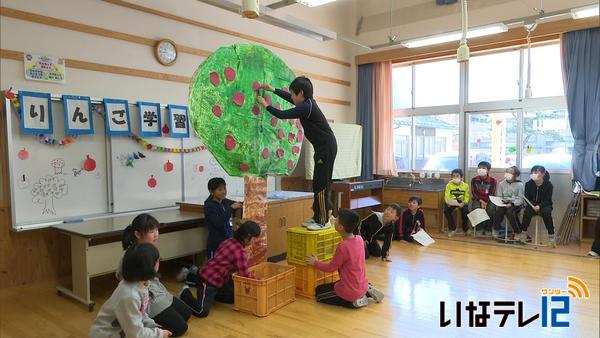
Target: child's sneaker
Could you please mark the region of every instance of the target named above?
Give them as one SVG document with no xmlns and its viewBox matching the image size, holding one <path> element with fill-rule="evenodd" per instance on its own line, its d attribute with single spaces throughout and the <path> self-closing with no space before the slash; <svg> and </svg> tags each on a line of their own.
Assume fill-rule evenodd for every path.
<svg viewBox="0 0 600 338">
<path fill-rule="evenodd" d="M 313 218 L 308 218 L 310 219 L 306 219 L 303 223 L 302 226 L 306 228 L 315 224 L 317 224 L 314 220 Z"/>
<path fill-rule="evenodd" d="M 384 298 L 384 293 L 374 287 L 370 284 L 369 284 L 367 292 L 367 296 L 373 299 L 376 303 L 380 303 Z"/>
<path fill-rule="evenodd" d="M 448 237 L 450 237 L 450 238 L 455 236 L 456 235 L 456 231 L 452 230 L 454 231 L 449 231 L 448 233 Z"/>
<path fill-rule="evenodd" d="M 354 301 L 353 304 L 354 308 L 359 308 L 368 306 L 368 300 L 367 296 L 364 296 Z"/>
<path fill-rule="evenodd" d="M 494 238 L 498 238 L 499 236 L 499 231 L 498 231 L 494 229 L 492 231 L 492 237 Z"/>
<path fill-rule="evenodd" d="M 526 244 L 527 242 L 527 240 L 528 236 L 526 231 L 522 231 L 520 237 L 520 239 L 521 243 Z"/>
<path fill-rule="evenodd" d="M 317 231 L 324 230 L 330 228 L 331 228 L 331 224 L 329 222 L 325 225 L 322 225 L 318 223 L 314 223 L 311 225 L 307 226 L 307 229 L 313 231 Z"/>
<path fill-rule="evenodd" d="M 556 244 L 555 237 L 554 235 L 549 235 L 549 241 L 548 245 L 552 248 L 556 248 Z"/>
<path fill-rule="evenodd" d="M 600 258 L 600 254 L 592 250 L 588 252 L 588 256 L 596 258 Z"/>
<path fill-rule="evenodd" d="M 189 269 L 186 267 L 182 267 L 180 271 L 177 273 L 176 277 L 176 281 L 181 282 L 182 282 L 187 279 L 188 273 L 189 273 Z"/>
</svg>

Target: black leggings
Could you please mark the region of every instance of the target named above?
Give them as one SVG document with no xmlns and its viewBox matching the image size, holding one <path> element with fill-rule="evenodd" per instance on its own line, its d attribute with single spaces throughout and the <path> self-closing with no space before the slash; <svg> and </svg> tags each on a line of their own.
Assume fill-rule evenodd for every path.
<svg viewBox="0 0 600 338">
<path fill-rule="evenodd" d="M 324 225 L 327 223 L 328 211 L 333 210 L 333 206 L 331 200 L 331 182 L 334 164 L 337 153 L 337 146 L 335 139 L 333 144 L 315 146 L 314 162 L 313 185 L 314 198 L 313 205 L 313 218 L 316 223 Z"/>
<path fill-rule="evenodd" d="M 335 292 L 334 287 L 335 283 L 325 283 L 327 284 L 318 285 L 315 290 L 317 302 L 333 305 L 341 306 L 349 308 L 355 308 L 352 302 L 346 300 L 338 296 Z"/>
<path fill-rule="evenodd" d="M 191 317 L 191 312 L 184 302 L 177 298 L 173 296 L 173 302 L 171 306 L 161 312 L 152 319 L 163 328 L 172 332 L 174 338 L 175 337 L 183 335 L 188 329 L 187 320 Z"/>
<path fill-rule="evenodd" d="M 530 223 L 533 216 L 535 215 L 539 215 L 541 216 L 546 227 L 549 235 L 554 235 L 554 228 L 552 216 L 552 206 L 547 206 L 540 209 L 539 213 L 537 213 L 528 205 L 524 211 L 523 220 L 523 230 L 526 231 Z"/>
</svg>

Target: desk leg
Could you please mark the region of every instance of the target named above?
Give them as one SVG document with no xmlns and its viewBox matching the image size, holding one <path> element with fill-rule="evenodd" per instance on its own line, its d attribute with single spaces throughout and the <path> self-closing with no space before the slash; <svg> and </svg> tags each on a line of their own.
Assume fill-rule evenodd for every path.
<svg viewBox="0 0 600 338">
<path fill-rule="evenodd" d="M 72 291 L 62 286 L 56 286 L 59 295 L 64 294 L 88 306 L 88 310 L 92 312 L 94 308 L 95 302 L 91 301 L 90 296 L 90 281 L 87 266 L 88 244 L 88 239 L 76 236 L 71 236 L 71 250 L 72 272 Z"/>
</svg>

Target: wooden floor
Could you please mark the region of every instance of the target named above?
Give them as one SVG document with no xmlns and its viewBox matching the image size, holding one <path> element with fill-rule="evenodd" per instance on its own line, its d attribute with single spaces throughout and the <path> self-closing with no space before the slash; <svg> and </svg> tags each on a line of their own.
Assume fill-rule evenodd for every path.
<svg viewBox="0 0 600 338">
<path fill-rule="evenodd" d="M 263 319 L 234 311 L 230 305 L 216 304 L 208 319 L 191 318 L 187 337 L 234 337 L 243 336 L 266 337 L 456 337 L 599 337 L 600 260 L 569 255 L 561 255 L 445 239 L 440 239 L 427 249 L 414 244 L 394 242 L 392 249 L 392 264 L 373 259 L 367 261 L 369 280 L 384 292 L 386 297 L 382 304 L 372 304 L 363 309 L 352 310 L 319 304 L 309 299 L 301 298 Z M 56 295 L 53 285 L 39 284 L 0 290 L 0 337 L 85 337 L 96 313 L 89 313 L 83 305 Z M 523 328 L 518 328 L 516 316 L 510 316 L 506 328 L 498 328 L 499 317 L 492 314 L 487 328 L 466 328 L 468 315 L 463 311 L 463 327 L 440 328 L 439 301 L 445 301 L 450 307 L 457 301 L 499 301 L 506 300 L 523 301 L 526 315 L 530 316 L 541 311 L 540 287 L 566 289 L 567 275 L 577 276 L 587 282 L 592 298 L 585 300 L 571 299 L 571 314 L 561 317 L 570 321 L 570 328 L 542 328 L 540 319 Z M 102 303 L 110 294 L 115 284 L 111 275 L 93 280 L 93 298 Z M 178 288 L 178 284 L 170 281 L 166 285 L 175 293 Z"/>
</svg>

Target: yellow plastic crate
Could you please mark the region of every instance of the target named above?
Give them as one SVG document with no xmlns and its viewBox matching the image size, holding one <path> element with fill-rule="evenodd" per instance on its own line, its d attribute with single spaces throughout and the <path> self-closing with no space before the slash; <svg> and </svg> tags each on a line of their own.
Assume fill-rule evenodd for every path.
<svg viewBox="0 0 600 338">
<path fill-rule="evenodd" d="M 300 226 L 287 229 L 287 259 L 288 263 L 292 263 L 300 265 L 306 265 L 306 256 L 313 254 L 321 261 L 328 261 L 332 259 L 338 244 L 340 243 L 342 239 L 338 232 L 333 228 L 317 231 L 312 231 Z"/>
<path fill-rule="evenodd" d="M 277 264 L 268 262 L 263 262 L 248 269 L 257 277 L 261 280 L 239 276 L 236 272 L 232 275 L 234 284 L 234 309 L 240 311 L 250 313 L 260 317 L 266 316 L 287 304 L 295 301 L 295 266 Z"/>
<path fill-rule="evenodd" d="M 303 265 L 289 264 L 296 267 L 296 295 L 306 297 L 315 297 L 315 289 L 318 285 L 335 282 L 339 280 L 339 275 L 337 271 L 333 272 L 323 272 L 309 265 Z"/>
</svg>

